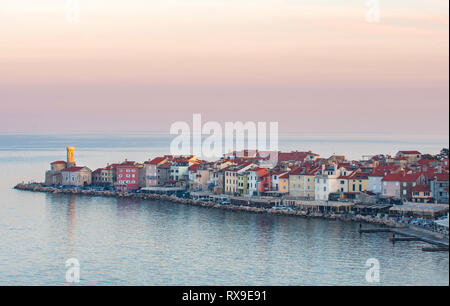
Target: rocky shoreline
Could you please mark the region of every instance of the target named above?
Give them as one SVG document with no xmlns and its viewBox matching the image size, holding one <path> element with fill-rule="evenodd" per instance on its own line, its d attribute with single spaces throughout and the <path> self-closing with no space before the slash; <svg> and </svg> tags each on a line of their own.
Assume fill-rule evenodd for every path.
<svg viewBox="0 0 450 306">
<path fill-rule="evenodd" d="M 293 210 L 269 208 L 269 209 L 249 206 L 228 204 L 230 205 L 225 205 L 197 200 L 180 198 L 172 196 L 154 194 L 102 191 L 71 189 L 59 189 L 52 187 L 47 187 L 36 183 L 30 184 L 20 183 L 15 186 L 14 189 L 37 192 L 43 192 L 55 194 L 70 194 L 107 197 L 125 198 L 129 198 L 154 201 L 159 200 L 181 204 L 226 210 L 251 212 L 254 213 L 262 213 L 292 216 L 298 216 L 308 218 L 319 218 L 331 220 L 338 220 L 352 222 L 368 223 L 381 226 L 396 227 L 404 227 L 404 225 L 391 220 L 382 219 L 371 216 L 354 215 L 344 214 L 329 214 L 317 212 L 310 212 Z"/>
</svg>

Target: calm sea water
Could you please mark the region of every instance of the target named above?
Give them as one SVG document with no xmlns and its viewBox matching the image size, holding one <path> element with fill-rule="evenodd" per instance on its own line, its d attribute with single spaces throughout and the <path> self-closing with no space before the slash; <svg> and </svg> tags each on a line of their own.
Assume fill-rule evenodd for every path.
<svg viewBox="0 0 450 306">
<path fill-rule="evenodd" d="M 50 160 L 64 159 L 64 145 L 75 144 L 77 162 L 94 168 L 126 158 L 142 161 L 160 152 L 167 153 L 165 138 L 157 139 L 148 147 L 127 144 L 126 139 L 105 138 L 81 137 L 77 140 L 59 136 L 26 136 L 11 138 L 0 136 L 0 269 L 0 285 L 67 285 L 65 261 L 74 257 L 80 261 L 81 285 L 371 285 L 365 279 L 367 258 L 377 258 L 380 263 L 380 285 L 449 285 L 449 253 L 427 253 L 421 251 L 422 243 L 408 242 L 390 243 L 386 233 L 360 235 L 357 231 L 358 224 L 321 220 L 231 212 L 159 202 L 80 196 L 44 194 L 13 190 L 12 186 L 20 181 L 41 180 Z M 377 146 L 376 142 L 365 146 Z M 440 144 L 434 144 L 439 151 Z"/>
</svg>

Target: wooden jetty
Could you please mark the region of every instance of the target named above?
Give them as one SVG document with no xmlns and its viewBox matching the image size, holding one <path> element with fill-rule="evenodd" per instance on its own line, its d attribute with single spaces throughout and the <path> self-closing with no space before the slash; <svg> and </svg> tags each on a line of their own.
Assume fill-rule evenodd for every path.
<svg viewBox="0 0 450 306">
<path fill-rule="evenodd" d="M 396 237 L 394 236 L 389 239 L 389 240 L 393 242 L 400 241 L 422 241 L 421 238 L 413 237 Z"/>
<path fill-rule="evenodd" d="M 360 228 L 359 231 L 359 233 L 369 233 L 386 232 L 390 232 L 392 231 L 391 228 L 378 228 L 364 229 Z"/>
<path fill-rule="evenodd" d="M 448 253 L 449 249 L 448 247 L 424 247 L 423 246 L 422 251 L 428 252 L 432 252 L 447 251 Z"/>
<path fill-rule="evenodd" d="M 363 229 L 360 223 L 359 233 L 370 233 L 387 232 L 391 232 L 392 234 L 390 241 L 394 242 L 399 241 L 418 241 L 425 242 L 429 244 L 436 246 L 434 247 L 423 247 L 422 250 L 430 252 L 443 251 L 449 251 L 449 242 L 448 238 L 439 238 L 430 233 L 420 231 L 409 228 L 373 228 Z"/>
</svg>

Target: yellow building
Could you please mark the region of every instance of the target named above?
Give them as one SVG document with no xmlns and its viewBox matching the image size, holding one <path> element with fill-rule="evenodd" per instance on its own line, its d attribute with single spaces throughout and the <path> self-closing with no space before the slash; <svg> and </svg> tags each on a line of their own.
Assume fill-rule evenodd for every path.
<svg viewBox="0 0 450 306">
<path fill-rule="evenodd" d="M 225 193 L 228 194 L 236 194 L 238 190 L 238 174 L 236 169 L 230 169 L 225 171 L 224 184 Z"/>
<path fill-rule="evenodd" d="M 237 192 L 242 196 L 246 194 L 247 194 L 248 177 L 248 173 L 244 172 L 242 173 L 238 173 L 238 181 Z"/>
<path fill-rule="evenodd" d="M 297 197 L 314 200 L 315 196 L 315 173 L 320 169 L 318 168 L 309 169 L 303 168 L 298 168 L 290 173 L 288 181 L 289 181 L 289 195 L 293 197 Z"/>
<path fill-rule="evenodd" d="M 433 196 L 429 185 L 417 185 L 412 188 L 412 198 L 413 202 L 417 202 L 426 203 L 432 200 Z"/>
<path fill-rule="evenodd" d="M 279 178 L 279 184 L 278 191 L 281 192 L 285 193 L 289 193 L 289 173 L 288 173 L 281 175 Z"/>
<path fill-rule="evenodd" d="M 354 173 L 348 177 L 348 191 L 351 192 L 358 192 L 365 191 L 369 190 L 368 178 L 368 174 L 358 172 L 360 173 Z"/>
</svg>

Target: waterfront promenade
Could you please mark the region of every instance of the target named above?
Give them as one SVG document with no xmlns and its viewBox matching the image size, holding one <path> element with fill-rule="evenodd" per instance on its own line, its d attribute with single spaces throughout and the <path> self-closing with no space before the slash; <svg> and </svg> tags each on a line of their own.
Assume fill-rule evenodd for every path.
<svg viewBox="0 0 450 306">
<path fill-rule="evenodd" d="M 29 183 L 31 184 L 20 183 L 15 186 L 14 189 L 38 192 L 43 192 L 55 194 L 71 194 L 93 196 L 113 197 L 122 198 L 133 198 L 145 200 L 164 200 L 173 203 L 185 204 L 210 208 L 215 208 L 227 210 L 244 211 L 256 213 L 263 213 L 316 218 L 321 218 L 346 221 L 364 222 L 392 227 L 405 227 L 393 221 L 372 216 L 352 215 L 353 214 L 314 211 L 306 210 L 298 210 L 280 207 L 261 207 L 256 206 L 228 204 L 226 205 L 207 201 L 184 198 L 162 194 L 144 193 L 120 192 L 106 191 L 71 189 L 60 189 L 53 187 L 48 187 L 38 183 Z"/>
</svg>

